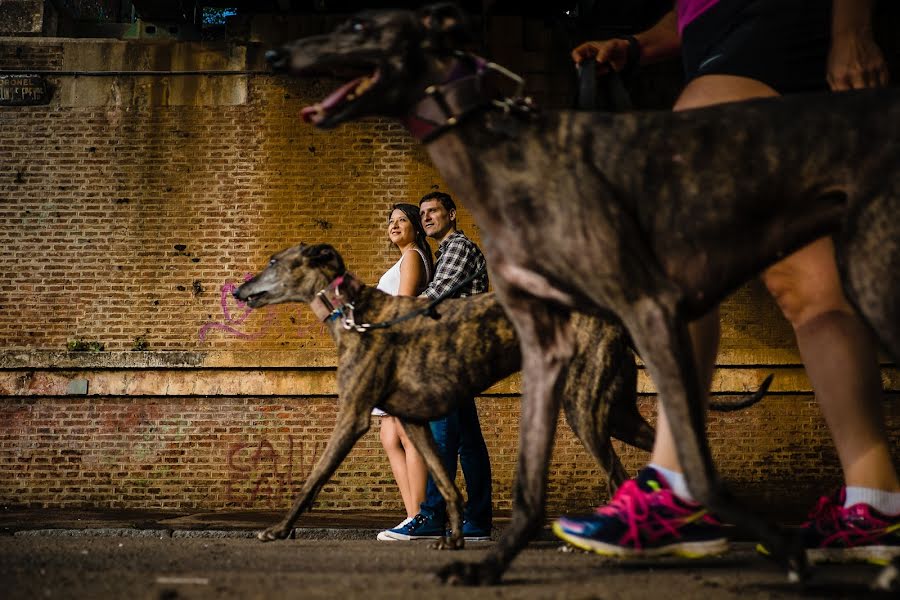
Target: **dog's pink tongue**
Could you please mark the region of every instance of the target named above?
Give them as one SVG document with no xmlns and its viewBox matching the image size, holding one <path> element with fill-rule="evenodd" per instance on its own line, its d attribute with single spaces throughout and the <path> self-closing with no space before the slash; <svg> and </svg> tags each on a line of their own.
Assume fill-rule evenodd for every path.
<svg viewBox="0 0 900 600">
<path fill-rule="evenodd" d="M 301 111 L 301 118 L 306 122 L 315 122 L 321 119 L 316 118 L 319 114 L 332 108 L 336 105 L 348 94 L 360 84 L 364 77 L 359 77 L 341 86 L 330 94 L 323 100 L 315 105 L 305 107 Z"/>
</svg>

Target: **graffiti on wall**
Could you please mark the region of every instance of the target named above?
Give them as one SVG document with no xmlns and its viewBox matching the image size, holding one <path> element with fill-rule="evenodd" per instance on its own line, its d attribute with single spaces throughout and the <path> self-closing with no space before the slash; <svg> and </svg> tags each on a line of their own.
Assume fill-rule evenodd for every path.
<svg viewBox="0 0 900 600">
<path fill-rule="evenodd" d="M 287 435 L 287 451 L 281 456 L 270 441 L 264 438 L 255 443 L 238 443 L 230 445 L 227 456 L 228 478 L 226 485 L 226 501 L 229 505 L 250 508 L 268 507 L 274 509 L 281 509 L 293 501 L 293 480 L 295 473 L 301 482 L 308 476 L 325 442 L 305 442 L 301 440 L 295 442 L 293 436 Z"/>
<path fill-rule="evenodd" d="M 256 311 L 264 314 L 262 325 L 257 327 L 255 331 L 248 331 L 248 326 L 245 322 L 253 311 L 246 303 L 235 298 L 233 294 L 240 284 L 230 281 L 225 281 L 221 287 L 219 302 L 222 313 L 222 321 L 214 321 L 203 324 L 199 331 L 199 340 L 204 341 L 210 331 L 217 330 L 229 335 L 248 340 L 257 339 L 267 334 L 272 328 L 276 320 L 275 306 L 267 306 Z M 316 333 L 311 327 L 299 323 L 294 331 L 294 335 L 300 339 L 311 337 Z M 242 284 L 253 277 L 253 273 L 245 273 Z M 299 317 L 290 316 L 291 323 L 296 323 L 300 321 Z"/>
</svg>

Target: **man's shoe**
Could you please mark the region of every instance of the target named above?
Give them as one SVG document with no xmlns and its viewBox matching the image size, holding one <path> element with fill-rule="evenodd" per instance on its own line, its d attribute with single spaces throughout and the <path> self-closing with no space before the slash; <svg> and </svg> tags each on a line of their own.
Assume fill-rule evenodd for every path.
<svg viewBox="0 0 900 600">
<path fill-rule="evenodd" d="M 438 522 L 433 516 L 429 516 L 419 513 L 405 524 L 396 528 L 384 531 L 385 536 L 393 540 L 406 541 L 424 539 L 439 539 L 443 537 L 444 533 L 444 522 Z"/>
<path fill-rule="evenodd" d="M 491 532 L 489 528 L 480 527 L 464 519 L 463 521 L 462 528 L 463 538 L 467 541 L 491 541 Z"/>
<path fill-rule="evenodd" d="M 380 541 L 398 541 L 387 535 L 389 530 L 383 530 L 377 534 L 376 539 Z M 397 529 L 401 528 L 410 522 L 414 518 L 408 517 L 392 529 Z"/>
<path fill-rule="evenodd" d="M 554 523 L 552 529 L 557 536 L 576 547 L 606 556 L 630 558 L 672 555 L 690 558 L 697 558 L 721 554 L 728 549 L 728 542 L 721 523 L 699 504 L 685 501 L 676 496 L 661 475 L 648 466 L 640 472 L 637 479 L 626 481 L 618 490 L 609 504 L 598 508 L 594 514 L 582 517 L 562 517 Z"/>
<path fill-rule="evenodd" d="M 845 491 L 843 487 L 836 495 L 821 497 L 809 515 L 809 519 L 802 527 L 802 539 L 807 555 L 807 560 L 812 564 L 830 562 L 846 563 L 851 562 L 866 562 L 885 566 L 894 558 L 900 556 L 900 515 L 889 516 L 881 513 L 868 504 L 860 503 L 844 508 Z M 761 544 L 757 549 L 764 554 L 769 554 Z"/>
</svg>

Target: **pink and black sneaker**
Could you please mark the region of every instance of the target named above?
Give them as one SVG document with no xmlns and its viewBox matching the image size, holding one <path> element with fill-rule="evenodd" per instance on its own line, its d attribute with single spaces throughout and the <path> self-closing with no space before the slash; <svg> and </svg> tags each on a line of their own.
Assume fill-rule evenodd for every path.
<svg viewBox="0 0 900 600">
<path fill-rule="evenodd" d="M 868 504 L 860 503 L 844 508 L 845 491 L 842 487 L 836 495 L 821 497 L 802 527 L 802 537 L 808 561 L 812 563 L 835 562 L 867 562 L 886 566 L 894 557 L 900 557 L 900 515 L 889 516 L 881 513 Z M 766 553 L 764 548 L 760 548 L 761 552 Z"/>
<path fill-rule="evenodd" d="M 721 523 L 699 504 L 682 500 L 674 494 L 663 477 L 648 466 L 640 472 L 636 480 L 626 481 L 618 490 L 609 504 L 598 508 L 592 515 L 580 517 L 562 517 L 554 523 L 552 529 L 557 536 L 575 547 L 606 556 L 629 558 L 673 555 L 690 558 L 697 558 L 721 554 L 728 549 L 728 542 Z"/>
</svg>

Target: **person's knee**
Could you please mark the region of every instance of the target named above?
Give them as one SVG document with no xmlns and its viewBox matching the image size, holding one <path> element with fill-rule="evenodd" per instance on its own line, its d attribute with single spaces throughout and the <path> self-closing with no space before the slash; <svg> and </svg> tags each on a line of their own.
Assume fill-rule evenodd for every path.
<svg viewBox="0 0 900 600">
<path fill-rule="evenodd" d="M 827 313 L 834 312 L 853 313 L 852 309 L 846 300 L 840 287 L 837 283 L 823 285 L 822 281 L 801 276 L 791 271 L 773 269 L 763 274 L 763 281 L 785 317 L 795 329 Z"/>
<path fill-rule="evenodd" d="M 400 439 L 397 430 L 396 424 L 391 417 L 382 417 L 380 436 L 381 443 L 385 450 L 389 451 L 395 449 L 400 448 Z"/>
</svg>

